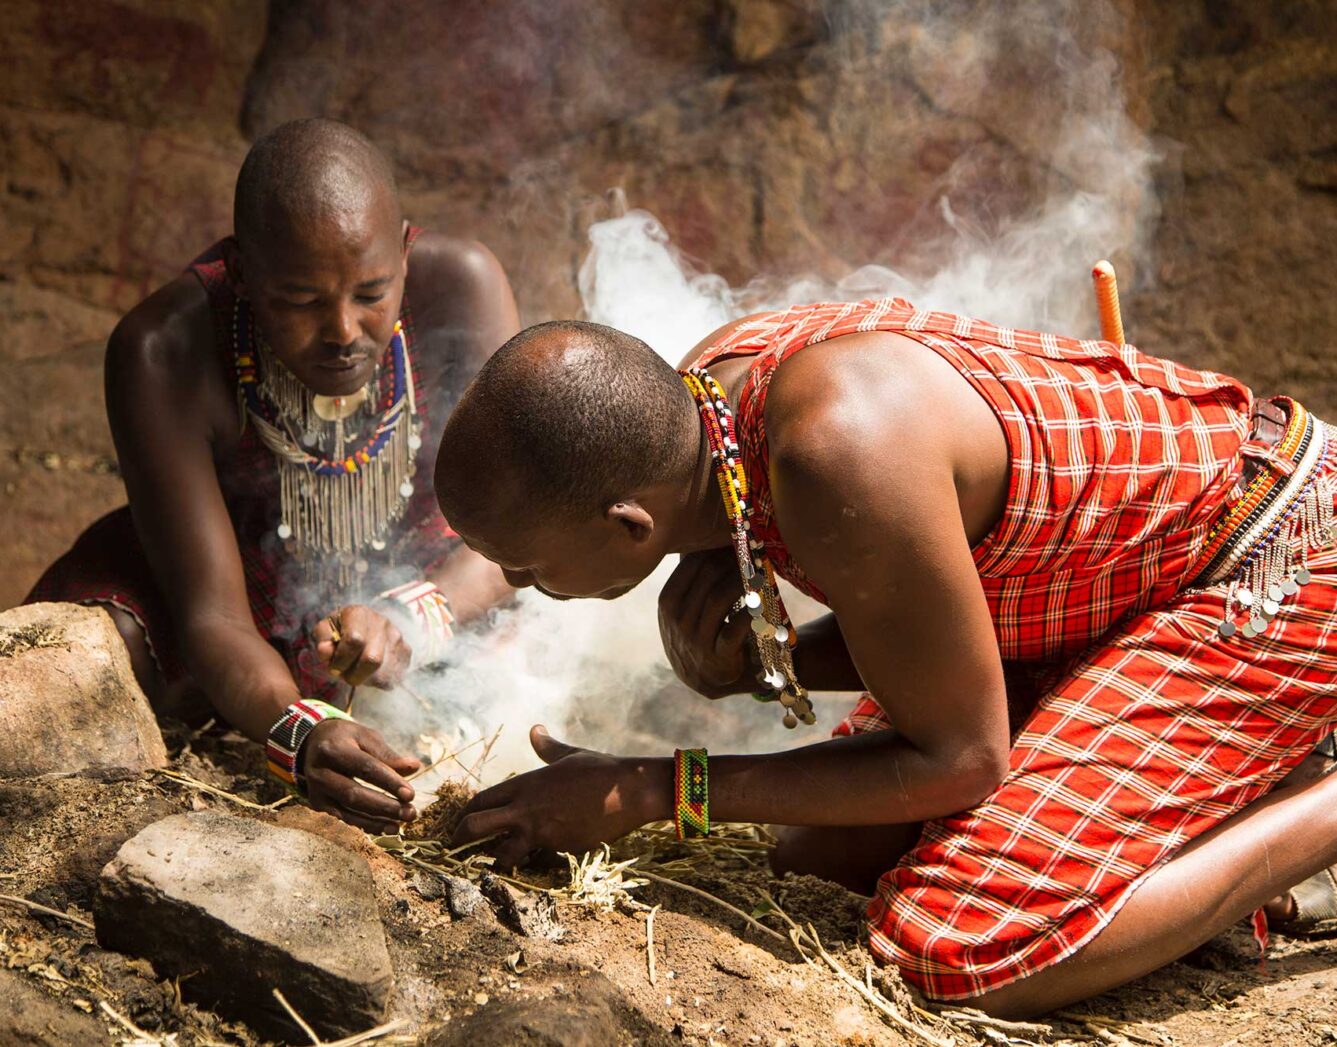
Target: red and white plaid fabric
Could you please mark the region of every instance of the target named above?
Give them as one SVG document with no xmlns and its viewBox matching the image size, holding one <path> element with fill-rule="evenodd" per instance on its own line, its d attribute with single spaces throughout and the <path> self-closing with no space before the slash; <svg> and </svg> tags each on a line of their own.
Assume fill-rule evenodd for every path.
<svg viewBox="0 0 1337 1047">
<path fill-rule="evenodd" d="M 1251 405 L 1250 391 L 1234 380 L 1143 355 L 1131 347 L 1010 330 L 948 314 L 920 312 L 900 299 L 796 308 L 745 323 L 701 357 L 702 366 L 726 356 L 756 355 L 756 363 L 740 399 L 737 417 L 756 505 L 755 530 L 784 576 L 821 599 L 786 552 L 769 497 L 763 405 L 770 376 L 790 353 L 842 335 L 874 330 L 897 331 L 927 346 L 957 367 L 992 405 L 1006 431 L 1012 456 L 1009 502 L 996 529 L 973 551 L 1004 659 L 1047 664 L 1044 696 L 1013 742 L 1008 777 L 991 796 L 970 811 L 926 823 L 919 844 L 882 879 L 869 911 L 871 947 L 932 999 L 965 999 L 1025 977 L 1074 953 L 1109 922 L 1143 877 L 1187 842 L 1263 795 L 1337 723 L 1337 552 L 1310 557 L 1312 578 L 1262 637 L 1222 640 L 1215 629 L 1224 612 L 1226 585 L 1181 593 L 1208 531 L 1238 476 Z M 867 695 L 835 733 L 887 729 L 891 722 Z M 1323 468 L 1337 471 L 1331 450 Z"/>
</svg>

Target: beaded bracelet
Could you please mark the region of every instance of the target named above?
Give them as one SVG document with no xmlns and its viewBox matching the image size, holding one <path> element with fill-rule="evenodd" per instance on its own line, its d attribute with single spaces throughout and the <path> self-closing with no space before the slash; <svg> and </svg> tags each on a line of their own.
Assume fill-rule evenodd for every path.
<svg viewBox="0 0 1337 1047">
<path fill-rule="evenodd" d="M 675 796 L 674 821 L 677 838 L 682 839 L 709 836 L 709 814 L 708 755 L 705 749 L 675 750 Z"/>
<path fill-rule="evenodd" d="M 327 719 L 354 719 L 345 712 L 322 701 L 305 699 L 291 704 L 269 730 L 266 748 L 267 765 L 271 774 L 290 789 L 303 796 L 306 792 L 305 777 L 299 772 L 299 756 L 302 745 L 317 724 Z"/>
<path fill-rule="evenodd" d="M 453 618 L 447 598 L 435 584 L 427 581 L 413 581 L 379 593 L 375 600 L 397 605 L 395 609 L 407 613 L 399 616 L 401 620 L 407 617 L 405 632 L 414 652 L 413 663 L 415 668 L 433 664 L 444 660 L 453 634 Z"/>
</svg>

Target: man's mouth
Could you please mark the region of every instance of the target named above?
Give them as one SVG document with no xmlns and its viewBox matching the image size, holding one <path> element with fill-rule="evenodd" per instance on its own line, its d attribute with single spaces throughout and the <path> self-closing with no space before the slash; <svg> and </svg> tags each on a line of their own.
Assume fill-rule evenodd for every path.
<svg viewBox="0 0 1337 1047">
<path fill-rule="evenodd" d="M 348 374 L 364 366 L 367 360 L 365 354 L 348 357 L 343 357 L 321 363 L 317 366 L 328 371 L 339 374 Z"/>
</svg>

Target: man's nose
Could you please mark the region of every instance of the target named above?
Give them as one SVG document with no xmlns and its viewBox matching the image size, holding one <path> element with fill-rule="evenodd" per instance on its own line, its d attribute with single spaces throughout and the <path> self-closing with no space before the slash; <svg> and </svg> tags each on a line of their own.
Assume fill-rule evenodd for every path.
<svg viewBox="0 0 1337 1047">
<path fill-rule="evenodd" d="M 535 580 L 533 573 L 529 571 L 516 571 L 508 570 L 503 568 L 502 572 L 506 582 L 514 588 L 520 589 L 534 586 Z"/>
<path fill-rule="evenodd" d="M 350 304 L 341 303 L 328 311 L 325 316 L 321 339 L 328 345 L 344 348 L 352 346 L 357 340 L 359 329 L 355 313 Z"/>
</svg>

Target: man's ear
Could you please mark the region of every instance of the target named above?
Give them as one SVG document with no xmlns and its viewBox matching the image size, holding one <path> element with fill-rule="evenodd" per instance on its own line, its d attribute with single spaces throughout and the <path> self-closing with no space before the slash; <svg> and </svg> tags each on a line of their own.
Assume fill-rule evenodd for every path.
<svg viewBox="0 0 1337 1047">
<path fill-rule="evenodd" d="M 614 502 L 605 510 L 605 519 L 625 529 L 634 541 L 641 542 L 648 540 L 654 532 L 655 524 L 654 518 L 644 506 L 633 500 Z"/>
<path fill-rule="evenodd" d="M 222 254 L 228 279 L 235 295 L 243 299 L 247 298 L 240 247 L 235 237 L 227 237 L 222 242 Z"/>
<path fill-rule="evenodd" d="M 410 232 L 410 222 L 405 218 L 402 222 L 402 265 L 403 275 L 407 277 L 409 257 L 411 248 L 409 240 Z"/>
</svg>

